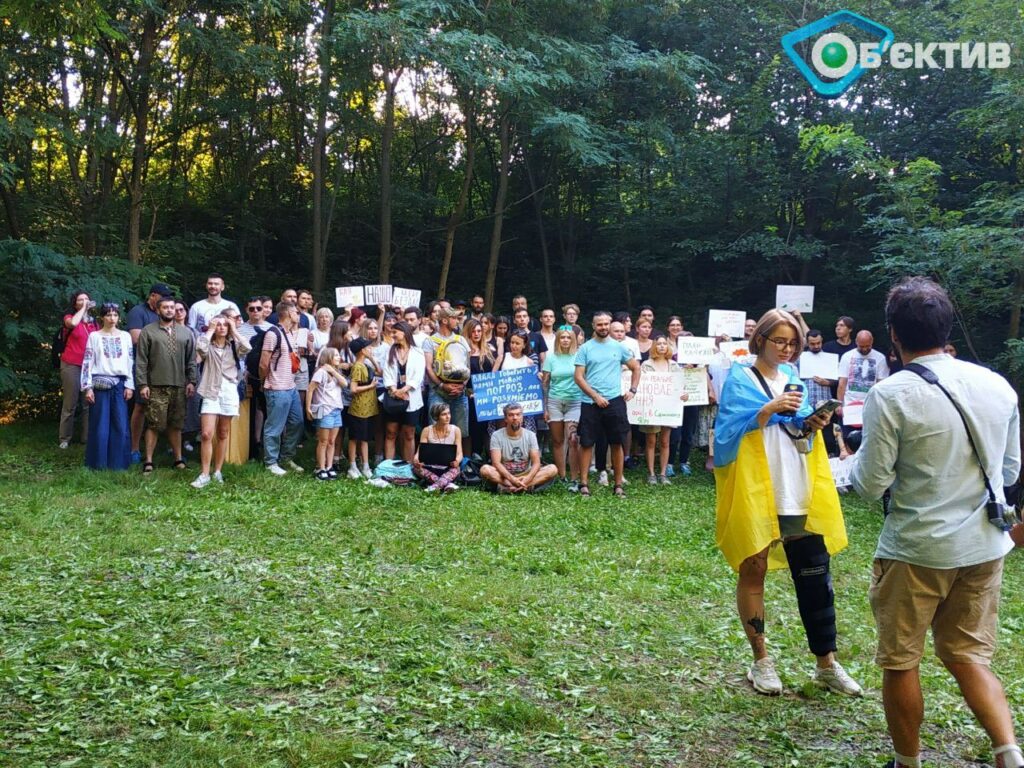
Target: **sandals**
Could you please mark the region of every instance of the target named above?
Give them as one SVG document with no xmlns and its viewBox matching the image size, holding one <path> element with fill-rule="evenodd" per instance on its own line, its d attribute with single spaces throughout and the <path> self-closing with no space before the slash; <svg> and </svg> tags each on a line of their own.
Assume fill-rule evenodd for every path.
<svg viewBox="0 0 1024 768">
<path fill-rule="evenodd" d="M 591 494 L 588 484 L 581 484 L 578 488 L 578 492 L 580 497 L 587 498 L 591 498 Z"/>
<path fill-rule="evenodd" d="M 182 470 L 187 468 L 187 464 L 183 458 L 179 458 L 174 461 L 173 466 L 174 470 Z"/>
<path fill-rule="evenodd" d="M 613 489 L 613 493 L 616 497 L 621 498 L 626 498 L 626 494 L 622 484 L 615 484 Z"/>
<path fill-rule="evenodd" d="M 142 463 L 142 474 L 149 474 L 153 473 L 154 469 L 154 465 L 152 461 L 147 461 Z"/>
</svg>

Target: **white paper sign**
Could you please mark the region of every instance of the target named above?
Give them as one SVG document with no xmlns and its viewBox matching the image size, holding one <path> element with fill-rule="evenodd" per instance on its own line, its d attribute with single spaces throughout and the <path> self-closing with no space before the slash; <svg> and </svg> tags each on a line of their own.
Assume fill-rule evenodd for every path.
<svg viewBox="0 0 1024 768">
<path fill-rule="evenodd" d="M 393 288 L 391 285 L 376 284 L 378 285 L 364 285 L 365 295 L 365 306 L 375 306 L 382 303 L 386 304 L 390 304 L 392 300 Z"/>
<path fill-rule="evenodd" d="M 843 426 L 858 427 L 863 426 L 863 413 L 864 403 L 861 399 L 844 403 L 843 408 Z"/>
<path fill-rule="evenodd" d="M 343 308 L 349 306 L 363 306 L 365 303 L 363 287 L 361 286 L 336 287 L 336 307 Z"/>
<path fill-rule="evenodd" d="M 802 313 L 809 313 L 813 312 L 814 286 L 786 285 L 778 285 L 776 295 L 776 307 L 789 311 L 796 310 Z"/>
<path fill-rule="evenodd" d="M 833 353 L 804 351 L 799 360 L 800 378 L 809 379 L 817 376 L 825 379 L 838 380 L 838 371 L 839 355 Z"/>
<path fill-rule="evenodd" d="M 853 458 L 840 459 L 837 456 L 829 459 L 830 466 L 835 484 L 837 488 L 841 488 L 850 486 L 850 478 L 855 462 Z"/>
<path fill-rule="evenodd" d="M 418 290 L 394 287 L 390 303 L 403 308 L 412 307 L 419 307 L 421 299 L 422 292 Z"/>
<path fill-rule="evenodd" d="M 744 327 L 746 319 L 745 311 L 710 309 L 708 317 L 708 335 L 714 337 L 724 335 L 741 338 L 744 336 Z"/>
<path fill-rule="evenodd" d="M 684 401 L 684 406 L 703 405 L 709 405 L 708 388 L 708 369 L 704 367 L 683 368 L 683 392 L 688 395 L 688 399 Z"/>
<path fill-rule="evenodd" d="M 637 393 L 627 404 L 627 415 L 630 424 L 642 426 L 681 426 L 683 419 L 683 411 L 684 401 L 680 400 L 683 390 L 683 375 L 682 371 L 670 372 L 657 372 L 645 371 L 641 375 Z M 628 392 L 631 380 L 631 373 L 627 371 L 622 374 L 622 392 Z"/>
<path fill-rule="evenodd" d="M 745 340 L 739 341 L 721 342 L 719 346 L 722 358 L 730 365 L 735 362 L 748 363 L 753 363 L 757 357 L 749 352 L 749 342 Z"/>
<path fill-rule="evenodd" d="M 714 338 L 708 337 L 680 336 L 677 340 L 676 360 L 681 364 L 707 365 L 713 362 L 717 355 L 717 351 Z"/>
</svg>

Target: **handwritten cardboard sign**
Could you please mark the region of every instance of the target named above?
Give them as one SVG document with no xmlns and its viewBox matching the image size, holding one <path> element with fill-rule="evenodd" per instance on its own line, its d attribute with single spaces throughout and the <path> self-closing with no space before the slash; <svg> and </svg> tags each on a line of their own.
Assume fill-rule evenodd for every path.
<svg viewBox="0 0 1024 768">
<path fill-rule="evenodd" d="M 478 421 L 492 421 L 504 418 L 502 410 L 507 403 L 515 401 L 522 405 L 524 415 L 535 415 L 543 413 L 543 392 L 537 369 L 532 367 L 472 375 L 471 379 L 474 397 L 473 401 Z"/>
</svg>

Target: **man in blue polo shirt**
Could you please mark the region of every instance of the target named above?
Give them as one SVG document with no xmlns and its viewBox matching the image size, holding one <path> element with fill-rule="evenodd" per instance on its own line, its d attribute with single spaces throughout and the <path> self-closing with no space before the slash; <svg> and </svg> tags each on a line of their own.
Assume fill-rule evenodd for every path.
<svg viewBox="0 0 1024 768">
<path fill-rule="evenodd" d="M 623 445 L 630 429 L 625 405 L 636 393 L 640 378 L 640 365 L 627 347 L 610 337 L 611 315 L 608 311 L 597 311 L 593 317 L 594 336 L 578 350 L 575 361 L 575 381 L 583 393 L 578 434 L 581 452 L 580 465 L 583 469 L 589 467 L 594 446 L 600 433 L 604 433 L 610 446 L 615 479 L 614 492 L 617 497 L 624 497 L 623 480 Z M 621 368 L 624 364 L 631 372 L 630 389 L 624 396 L 621 392 Z M 585 484 L 580 487 L 580 496 L 590 497 L 589 487 Z"/>
</svg>

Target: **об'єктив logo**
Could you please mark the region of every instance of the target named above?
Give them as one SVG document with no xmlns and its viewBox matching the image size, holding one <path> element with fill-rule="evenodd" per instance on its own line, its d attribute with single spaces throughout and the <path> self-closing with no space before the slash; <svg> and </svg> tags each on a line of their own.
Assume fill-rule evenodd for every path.
<svg viewBox="0 0 1024 768">
<path fill-rule="evenodd" d="M 950 69 L 956 66 L 959 57 L 959 68 L 1006 68 L 1010 66 L 1010 45 L 1004 42 L 976 43 L 944 42 L 894 42 L 894 34 L 889 28 L 848 10 L 842 10 L 790 32 L 782 37 L 782 47 L 816 93 L 827 98 L 838 97 L 850 88 L 866 70 L 880 67 L 886 54 L 892 67 L 898 69 Z M 810 64 L 796 51 L 796 46 L 816 37 L 810 50 Z M 835 29 L 846 26 L 853 27 L 850 34 L 865 35 L 869 40 L 856 42 L 848 35 Z"/>
</svg>

